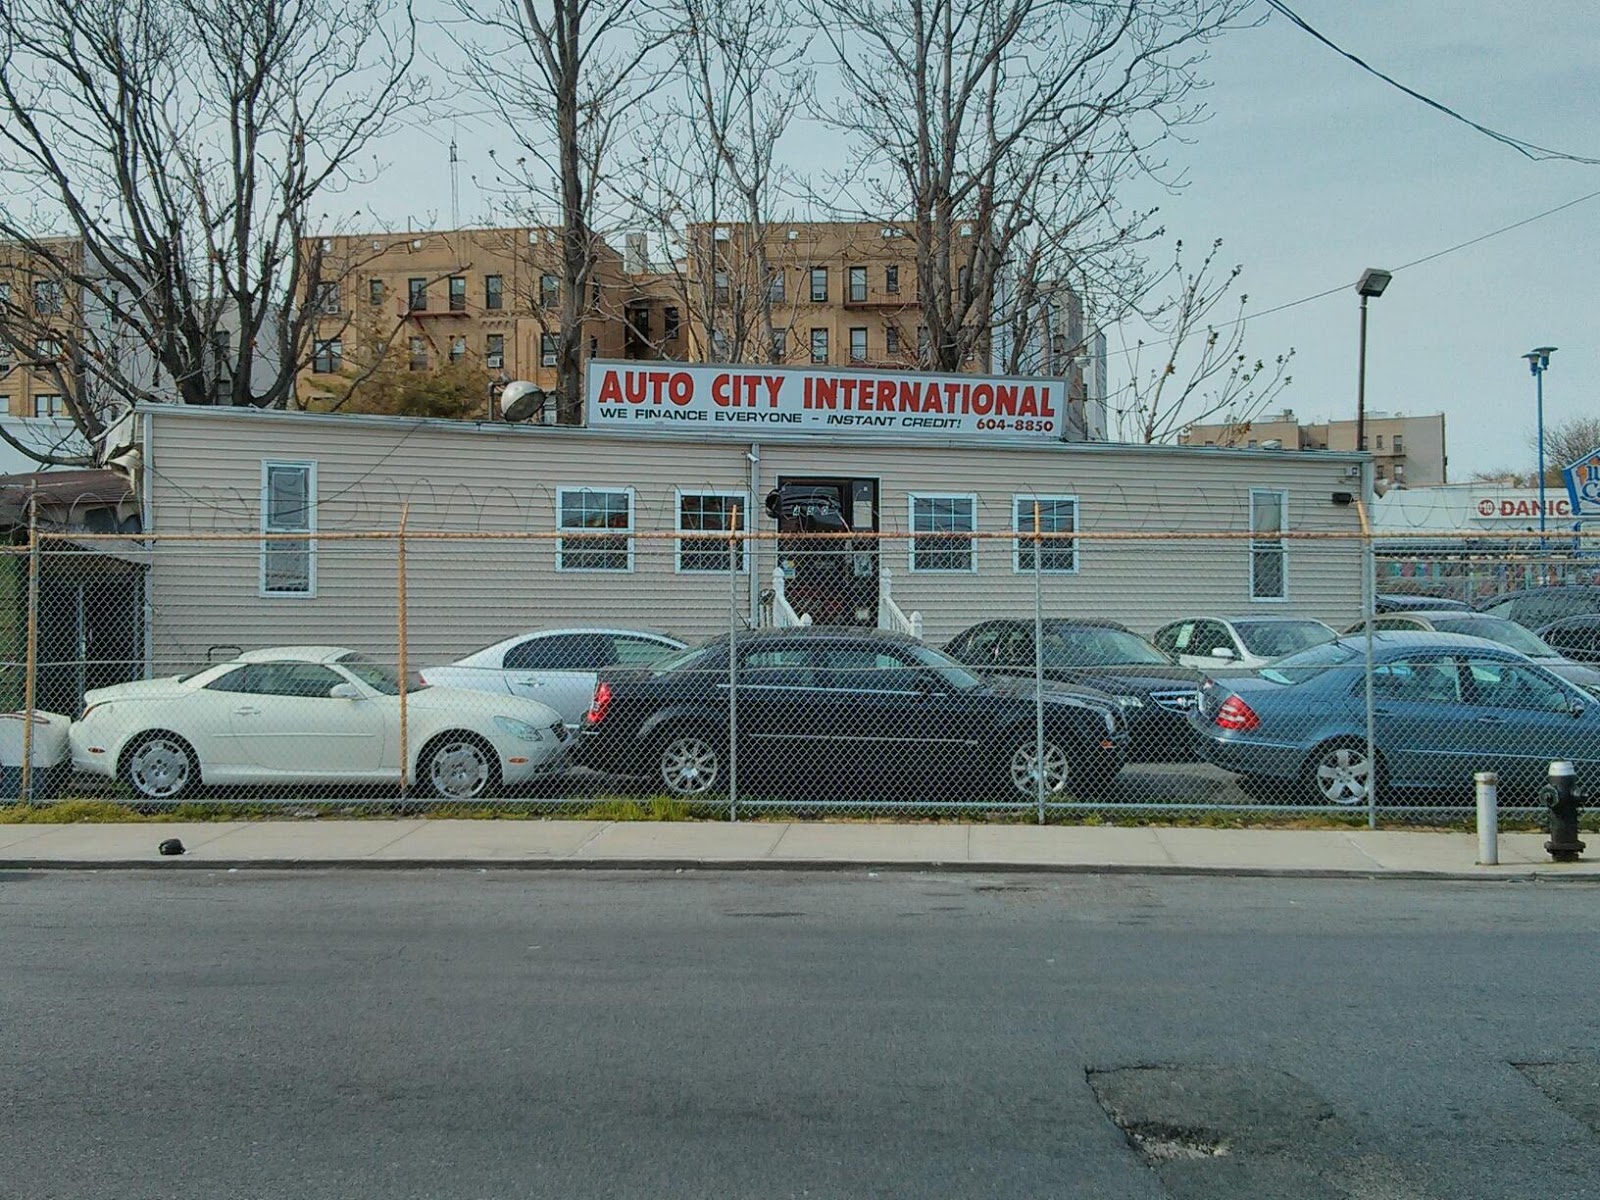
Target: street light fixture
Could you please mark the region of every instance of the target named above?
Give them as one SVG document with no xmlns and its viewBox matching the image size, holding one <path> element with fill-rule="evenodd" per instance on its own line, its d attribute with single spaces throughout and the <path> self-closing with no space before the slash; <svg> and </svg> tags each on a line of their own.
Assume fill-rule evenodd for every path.
<svg viewBox="0 0 1600 1200">
<path fill-rule="evenodd" d="M 1542 377 L 1549 364 L 1550 356 L 1558 348 L 1551 346 L 1542 346 L 1522 355 L 1529 362 L 1530 371 L 1536 382 L 1539 512 L 1539 530 L 1543 547 L 1546 530 L 1546 495 L 1544 429 L 1542 393 Z"/>
<path fill-rule="evenodd" d="M 1356 449 L 1363 452 L 1366 448 L 1365 425 L 1365 383 L 1367 328 L 1367 306 L 1369 298 L 1381 297 L 1392 279 L 1392 272 L 1377 268 L 1369 268 L 1364 271 L 1355 288 L 1361 297 L 1360 308 L 1360 321 Z"/>
</svg>

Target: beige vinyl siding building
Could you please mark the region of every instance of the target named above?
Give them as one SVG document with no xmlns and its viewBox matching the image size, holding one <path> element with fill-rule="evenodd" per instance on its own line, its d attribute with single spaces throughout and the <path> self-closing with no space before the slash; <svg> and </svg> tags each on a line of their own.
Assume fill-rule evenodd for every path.
<svg viewBox="0 0 1600 1200">
<path fill-rule="evenodd" d="M 1152 533 L 1237 533 L 1285 522 L 1289 531 L 1354 533 L 1358 509 L 1333 497 L 1359 493 L 1358 456 L 1050 442 L 977 446 L 948 440 L 891 441 L 865 433 L 749 441 L 657 429 L 611 430 L 178 407 L 143 411 L 145 531 L 159 535 L 150 557 L 148 643 L 152 672 L 175 670 L 256 646 L 310 642 L 348 645 L 393 661 L 398 640 L 396 547 L 393 538 L 326 540 L 308 550 L 295 531 L 350 535 L 396 530 L 405 513 L 408 662 L 443 662 L 525 630 L 587 623 L 657 629 L 692 641 L 727 631 L 731 609 L 743 623 L 769 588 L 780 553 L 764 497 L 779 483 L 837 482 L 857 500 L 853 528 L 875 527 L 887 537 L 877 558 L 855 545 L 845 567 L 857 595 L 877 596 L 875 577 L 886 568 L 895 603 L 922 616 L 927 642 L 940 644 L 979 619 L 1033 612 L 1032 548 L 1012 537 L 1018 522 L 1030 529 L 1036 500 L 1049 530 L 1128 533 L 1130 540 L 1046 546 L 1039 583 L 1046 615 L 1114 619 L 1144 633 L 1187 614 L 1289 611 L 1344 625 L 1360 614 L 1360 544 L 1353 540 L 1147 540 Z M 725 528 L 735 505 L 759 536 L 730 578 Z M 291 539 L 262 542 L 266 528 Z"/>
</svg>

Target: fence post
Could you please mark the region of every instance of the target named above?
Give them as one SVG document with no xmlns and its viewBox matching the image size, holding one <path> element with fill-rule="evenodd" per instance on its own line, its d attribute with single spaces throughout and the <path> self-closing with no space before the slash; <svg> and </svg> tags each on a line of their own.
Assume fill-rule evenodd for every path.
<svg viewBox="0 0 1600 1200">
<path fill-rule="evenodd" d="M 406 531 L 409 511 L 409 502 L 403 505 L 396 537 L 397 585 L 397 671 L 399 690 L 399 798 L 402 803 L 407 799 L 409 774 L 408 687 L 408 625 L 407 602 Z"/>
<path fill-rule="evenodd" d="M 37 528 L 37 495 L 30 489 L 29 506 L 28 578 L 24 689 L 24 715 L 18 800 L 19 804 L 31 804 L 34 712 L 36 701 L 37 638 L 39 585 L 39 542 Z"/>
<path fill-rule="evenodd" d="M 1361 491 L 1357 509 L 1362 535 L 1362 586 L 1364 621 L 1364 692 L 1366 761 L 1368 765 L 1367 802 L 1368 829 L 1376 829 L 1378 773 L 1376 752 L 1374 678 L 1374 624 L 1376 600 L 1376 572 L 1375 549 L 1366 502 L 1372 486 L 1372 464 L 1370 460 L 1361 466 Z"/>
<path fill-rule="evenodd" d="M 1034 578 L 1034 679 L 1035 733 L 1036 737 L 1035 784 L 1038 824 L 1045 824 L 1044 719 L 1042 652 L 1042 553 L 1040 504 L 1036 500 L 1033 506 Z"/>
<path fill-rule="evenodd" d="M 728 770 L 729 792 L 729 818 L 732 823 L 737 821 L 738 796 L 737 769 L 738 750 L 737 701 L 737 586 L 738 576 L 736 555 L 739 547 L 739 508 L 736 503 L 731 509 L 728 545 L 729 591 L 728 639 L 729 651 L 729 757 Z"/>
</svg>

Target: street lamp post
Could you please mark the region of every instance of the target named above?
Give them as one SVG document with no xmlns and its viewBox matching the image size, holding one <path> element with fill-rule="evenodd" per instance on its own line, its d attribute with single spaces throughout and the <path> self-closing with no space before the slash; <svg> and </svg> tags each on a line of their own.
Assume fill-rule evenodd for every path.
<svg viewBox="0 0 1600 1200">
<path fill-rule="evenodd" d="M 1365 423 L 1365 383 L 1367 328 L 1367 307 L 1369 298 L 1381 297 L 1393 276 L 1390 272 L 1376 268 L 1368 268 L 1363 273 L 1356 286 L 1360 299 L 1360 319 L 1356 446 L 1357 452 L 1366 450 Z"/>
<path fill-rule="evenodd" d="M 1546 522 L 1546 479 L 1542 390 L 1542 377 L 1549 364 L 1550 356 L 1558 348 L 1551 346 L 1542 346 L 1534 349 L 1523 356 L 1528 362 L 1536 383 L 1536 402 L 1539 508 L 1539 528 L 1542 548 L 1545 544 Z"/>
</svg>

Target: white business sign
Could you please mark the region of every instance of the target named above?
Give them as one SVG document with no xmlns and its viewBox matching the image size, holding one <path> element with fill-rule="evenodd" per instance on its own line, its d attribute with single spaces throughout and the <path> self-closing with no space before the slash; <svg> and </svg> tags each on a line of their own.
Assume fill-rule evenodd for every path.
<svg viewBox="0 0 1600 1200">
<path fill-rule="evenodd" d="M 1523 495 L 1485 495 L 1471 500 L 1472 511 L 1478 518 L 1504 520 L 1537 520 L 1540 512 L 1540 505 L 1536 492 Z M 1553 493 L 1545 500 L 1546 518 L 1566 518 L 1572 515 L 1572 507 L 1568 499 Z"/>
<path fill-rule="evenodd" d="M 1065 429 L 1065 383 L 1054 379 L 804 369 L 724 364 L 630 363 L 592 361 L 587 368 L 587 423 L 592 429 L 650 427 L 756 436 L 762 431 L 813 434 L 892 433 L 987 440 L 1019 437 L 1061 439 Z"/>
</svg>

